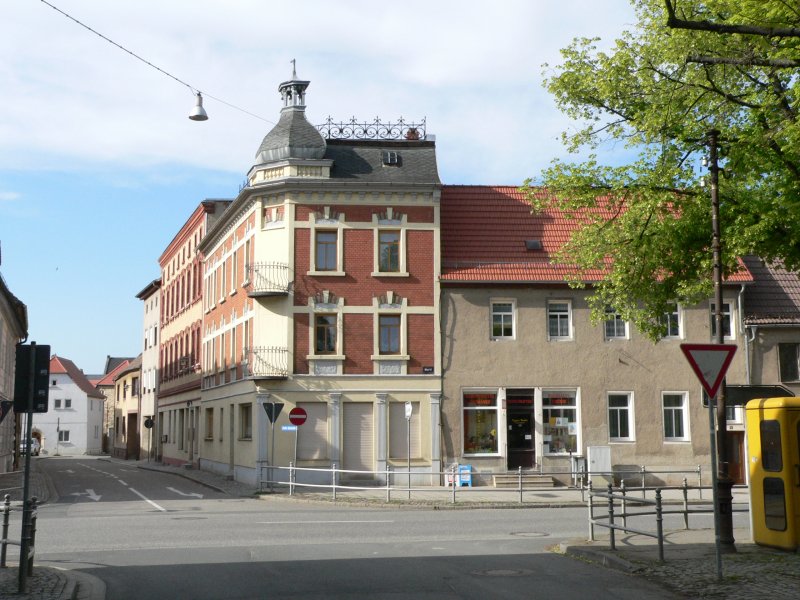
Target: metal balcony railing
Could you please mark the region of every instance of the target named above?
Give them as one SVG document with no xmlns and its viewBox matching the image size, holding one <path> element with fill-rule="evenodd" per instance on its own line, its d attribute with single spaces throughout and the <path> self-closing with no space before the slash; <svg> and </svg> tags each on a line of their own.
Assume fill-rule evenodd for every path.
<svg viewBox="0 0 800 600">
<path fill-rule="evenodd" d="M 249 283 L 247 287 L 249 297 L 285 295 L 291 291 L 292 281 L 290 270 L 287 264 L 281 263 L 255 263 L 247 265 L 247 272 Z"/>
<path fill-rule="evenodd" d="M 256 347 L 248 352 L 249 359 L 248 364 L 248 374 L 253 377 L 278 378 L 287 378 L 289 373 L 288 360 L 288 349 L 279 347 Z"/>
</svg>

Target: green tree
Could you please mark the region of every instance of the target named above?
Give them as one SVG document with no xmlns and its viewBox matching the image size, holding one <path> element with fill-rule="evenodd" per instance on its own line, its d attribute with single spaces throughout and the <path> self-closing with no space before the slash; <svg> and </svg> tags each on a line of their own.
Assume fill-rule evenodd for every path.
<svg viewBox="0 0 800 600">
<path fill-rule="evenodd" d="M 711 223 L 709 191 L 700 185 L 706 171 L 700 167 L 700 158 L 707 153 L 706 134 L 712 128 L 720 130 L 723 173 L 720 184 L 723 272 L 729 274 L 738 268 L 737 256 L 756 254 L 795 270 L 800 268 L 800 131 L 798 120 L 800 6 L 787 0 L 633 0 L 638 22 L 607 50 L 598 50 L 598 39 L 577 39 L 562 52 L 563 63 L 552 69 L 545 65 L 545 83 L 561 110 L 574 121 L 574 128 L 562 135 L 568 150 L 590 156 L 583 162 L 554 161 L 536 184 L 526 180 L 525 187 L 535 211 L 557 208 L 576 220 L 579 225 L 556 259 L 579 268 L 572 285 L 585 285 L 594 269 L 605 268 L 608 274 L 595 284 L 589 301 L 598 320 L 610 305 L 655 340 L 665 332 L 659 318 L 672 302 L 695 303 L 712 295 Z M 629 150 L 630 164 L 603 165 L 602 152 L 612 143 Z"/>
</svg>

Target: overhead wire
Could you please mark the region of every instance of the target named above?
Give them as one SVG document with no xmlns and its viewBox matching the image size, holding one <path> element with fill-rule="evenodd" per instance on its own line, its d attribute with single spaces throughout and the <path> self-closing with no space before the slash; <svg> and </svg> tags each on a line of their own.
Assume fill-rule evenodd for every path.
<svg viewBox="0 0 800 600">
<path fill-rule="evenodd" d="M 195 95 L 200 94 L 241 112 L 271 124 L 274 124 L 274 122 L 210 94 L 195 87 L 163 69 L 106 36 L 74 17 L 52 4 L 46 0 L 39 0 L 44 4 L 65 17 L 138 60 L 188 88 Z"/>
</svg>

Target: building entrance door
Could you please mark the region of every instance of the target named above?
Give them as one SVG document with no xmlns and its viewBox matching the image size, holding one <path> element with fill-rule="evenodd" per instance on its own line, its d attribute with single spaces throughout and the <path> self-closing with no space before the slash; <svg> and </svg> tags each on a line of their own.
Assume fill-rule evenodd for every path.
<svg viewBox="0 0 800 600">
<path fill-rule="evenodd" d="M 508 431 L 508 453 L 507 464 L 509 470 L 521 468 L 529 469 L 535 466 L 534 427 L 534 419 L 533 414 L 530 410 L 524 411 L 513 411 L 509 410 L 507 419 Z"/>
</svg>

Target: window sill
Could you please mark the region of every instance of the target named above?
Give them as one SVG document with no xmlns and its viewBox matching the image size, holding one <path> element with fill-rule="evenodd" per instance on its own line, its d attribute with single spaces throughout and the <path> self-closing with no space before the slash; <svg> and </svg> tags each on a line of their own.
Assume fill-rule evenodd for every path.
<svg viewBox="0 0 800 600">
<path fill-rule="evenodd" d="M 382 354 L 380 355 L 373 355 L 369 358 L 374 361 L 406 361 L 410 360 L 410 356 L 406 355 L 394 354 L 396 355 L 388 354 Z"/>
<path fill-rule="evenodd" d="M 463 454 L 464 457 L 499 457 L 501 456 L 499 452 L 487 452 L 483 453 L 477 452 L 466 452 L 466 450 Z"/>
<path fill-rule="evenodd" d="M 550 342 L 570 342 L 574 341 L 574 338 L 570 337 L 549 337 L 548 340 Z"/>
<path fill-rule="evenodd" d="M 229 294 L 231 296 L 235 296 L 237 292 L 237 290 L 236 289 L 232 289 Z"/>
<path fill-rule="evenodd" d="M 388 272 L 376 271 L 371 273 L 371 276 L 376 278 L 381 277 L 408 277 L 410 276 L 408 272 Z"/>
<path fill-rule="evenodd" d="M 667 444 L 684 444 L 689 443 L 692 441 L 689 439 L 664 439 L 664 443 Z"/>
<path fill-rule="evenodd" d="M 335 277 L 343 277 L 347 274 L 343 271 L 317 271 L 313 270 L 306 273 L 307 276 L 320 277 L 330 276 Z"/>
<path fill-rule="evenodd" d="M 236 441 L 242 441 L 251 442 L 253 438 L 251 437 L 240 437 L 236 439 L 238 440 Z"/>
<path fill-rule="evenodd" d="M 500 336 L 496 337 L 489 337 L 490 341 L 495 342 L 509 342 L 516 341 L 516 340 L 515 336 Z"/>
<path fill-rule="evenodd" d="M 636 440 L 635 439 L 625 438 L 615 438 L 609 440 L 609 444 L 635 444 Z"/>
<path fill-rule="evenodd" d="M 308 360 L 345 360 L 346 356 L 345 355 L 331 354 L 327 354 L 323 355 L 307 355 L 306 358 Z"/>
</svg>

